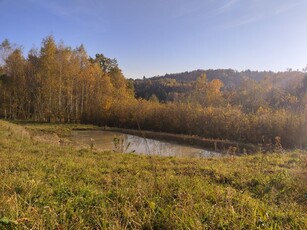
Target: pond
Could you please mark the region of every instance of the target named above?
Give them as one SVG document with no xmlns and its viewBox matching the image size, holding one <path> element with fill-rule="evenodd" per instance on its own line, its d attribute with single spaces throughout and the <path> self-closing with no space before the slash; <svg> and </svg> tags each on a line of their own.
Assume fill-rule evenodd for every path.
<svg viewBox="0 0 307 230">
<path fill-rule="evenodd" d="M 216 152 L 202 149 L 201 148 L 193 147 L 172 142 L 161 141 L 148 138 L 145 138 L 133 135 L 116 132 L 109 131 L 95 130 L 88 130 L 84 131 L 72 131 L 72 140 L 77 142 L 86 147 L 90 148 L 91 144 L 96 150 L 111 150 L 128 153 L 132 153 L 152 155 L 171 156 L 194 157 L 206 157 L 215 156 L 220 154 Z"/>
</svg>

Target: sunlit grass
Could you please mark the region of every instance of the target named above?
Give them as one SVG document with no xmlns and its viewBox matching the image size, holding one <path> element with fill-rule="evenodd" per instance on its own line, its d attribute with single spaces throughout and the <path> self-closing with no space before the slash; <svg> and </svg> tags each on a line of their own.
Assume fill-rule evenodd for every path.
<svg viewBox="0 0 307 230">
<path fill-rule="evenodd" d="M 307 229 L 307 153 L 298 151 L 282 154 L 260 154 L 238 157 L 233 156 L 217 158 L 196 159 L 168 157 L 154 157 L 106 152 L 96 152 L 86 148 L 78 150 L 72 147 L 39 142 L 30 136 L 43 132 L 63 134 L 67 135 L 73 126 L 45 125 L 28 125 L 24 127 L 0 121 L 0 229 L 145 229 L 285 229 Z"/>
</svg>

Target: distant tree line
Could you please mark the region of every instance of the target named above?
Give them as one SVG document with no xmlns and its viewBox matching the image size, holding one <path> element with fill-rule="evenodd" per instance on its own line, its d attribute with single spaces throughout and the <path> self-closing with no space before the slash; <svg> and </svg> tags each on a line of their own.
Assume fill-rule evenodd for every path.
<svg viewBox="0 0 307 230">
<path fill-rule="evenodd" d="M 289 148 L 307 148 L 307 78 L 304 72 L 296 71 L 275 73 L 271 72 L 266 72 L 223 70 L 200 70 L 145 79 L 129 80 L 125 79 L 115 59 L 110 59 L 101 54 L 96 54 L 94 58 L 88 56 L 85 49 L 82 45 L 74 49 L 61 43 L 57 45 L 51 35 L 42 40 L 41 49 L 31 49 L 25 58 L 21 48 L 11 44 L 8 40 L 4 40 L 0 46 L 0 117 L 7 119 L 20 119 L 50 122 L 78 122 L 174 133 L 196 135 L 208 138 L 230 140 L 247 143 L 260 144 L 265 147 L 281 141 L 283 146 Z"/>
<path fill-rule="evenodd" d="M 205 75 L 209 81 L 216 80 L 220 80 L 223 84 L 222 90 L 225 100 L 233 105 L 240 105 L 244 104 L 246 108 L 256 110 L 260 107 L 282 108 L 292 106 L 293 108 L 304 104 L 304 95 L 306 91 L 307 84 L 306 73 L 298 71 L 291 71 L 274 73 L 270 71 L 262 71 L 264 72 L 246 70 L 241 72 L 230 69 L 220 69 L 216 70 L 198 70 L 190 72 L 186 72 L 175 74 L 167 74 L 163 76 L 133 80 L 136 96 L 138 98 L 148 99 L 154 95 L 158 100 L 164 102 L 180 100 L 186 97 L 186 93 L 189 93 L 200 76 Z"/>
</svg>

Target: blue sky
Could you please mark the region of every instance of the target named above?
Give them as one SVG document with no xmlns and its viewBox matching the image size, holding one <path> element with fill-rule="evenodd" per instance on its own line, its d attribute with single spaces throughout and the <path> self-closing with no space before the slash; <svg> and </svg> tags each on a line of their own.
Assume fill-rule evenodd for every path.
<svg viewBox="0 0 307 230">
<path fill-rule="evenodd" d="M 25 55 L 31 47 L 40 47 L 43 38 L 52 34 L 57 42 L 62 41 L 73 48 L 83 43 L 90 56 L 100 53 L 118 60 L 120 67 L 127 78 L 138 78 L 201 69 L 232 68 L 238 70 L 262 70 L 283 71 L 288 68 L 301 69 L 307 65 L 307 0 L 0 0 L 0 43 L 6 38 L 13 43 L 23 46 Z"/>
</svg>

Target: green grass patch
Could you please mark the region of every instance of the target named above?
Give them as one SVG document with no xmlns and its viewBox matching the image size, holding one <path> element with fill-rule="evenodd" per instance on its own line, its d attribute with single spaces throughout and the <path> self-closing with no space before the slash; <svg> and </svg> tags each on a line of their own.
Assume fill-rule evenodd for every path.
<svg viewBox="0 0 307 230">
<path fill-rule="evenodd" d="M 73 126 L 67 125 L 29 124 L 18 125 L 0 121 L 0 229 L 170 229 L 307 229 L 307 152 L 296 151 L 283 154 L 259 154 L 239 157 L 231 156 L 199 159 L 135 155 L 92 151 L 88 149 L 76 149 L 70 146 L 60 146 L 36 141 L 30 136 L 38 132 L 58 133 L 56 135 L 66 135 L 66 130 L 71 130 Z M 30 130 L 30 135 L 24 133 Z"/>
</svg>

